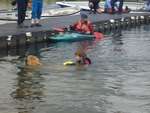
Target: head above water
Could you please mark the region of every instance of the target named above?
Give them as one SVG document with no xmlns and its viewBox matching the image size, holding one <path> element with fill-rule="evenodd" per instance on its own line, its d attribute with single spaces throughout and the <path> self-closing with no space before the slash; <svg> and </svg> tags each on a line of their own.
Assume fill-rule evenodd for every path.
<svg viewBox="0 0 150 113">
<path fill-rule="evenodd" d="M 36 66 L 41 65 L 39 58 L 33 55 L 28 55 L 26 59 L 26 64 L 30 66 Z"/>
<path fill-rule="evenodd" d="M 86 21 L 88 20 L 88 16 L 85 14 L 81 14 L 81 20 Z"/>
<path fill-rule="evenodd" d="M 91 60 L 86 56 L 85 52 L 81 51 L 77 51 L 75 54 L 76 62 L 78 64 L 84 65 L 88 65 L 91 64 Z"/>
<path fill-rule="evenodd" d="M 78 50 L 75 52 L 75 56 L 82 57 L 82 58 L 86 57 L 86 55 L 84 51 L 82 50 Z"/>
</svg>

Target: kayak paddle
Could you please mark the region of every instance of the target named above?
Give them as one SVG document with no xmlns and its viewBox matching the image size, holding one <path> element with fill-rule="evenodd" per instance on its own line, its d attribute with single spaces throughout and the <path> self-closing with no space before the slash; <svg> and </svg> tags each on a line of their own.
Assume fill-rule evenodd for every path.
<svg viewBox="0 0 150 113">
<path fill-rule="evenodd" d="M 104 38 L 104 35 L 102 33 L 98 32 L 94 32 L 93 35 L 94 35 L 96 39 L 100 39 Z"/>
</svg>

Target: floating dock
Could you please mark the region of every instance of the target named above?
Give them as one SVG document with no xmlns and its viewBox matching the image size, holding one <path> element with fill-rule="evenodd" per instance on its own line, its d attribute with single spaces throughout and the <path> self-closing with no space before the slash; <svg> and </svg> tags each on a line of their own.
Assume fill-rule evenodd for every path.
<svg viewBox="0 0 150 113">
<path fill-rule="evenodd" d="M 59 28 L 66 27 L 72 24 L 79 19 L 80 19 L 80 15 L 71 15 L 67 16 L 53 17 L 44 19 L 41 21 L 42 27 L 38 27 L 30 28 L 32 27 L 26 28 L 17 28 L 17 24 L 15 23 L 11 23 L 0 25 L 0 39 L 1 43 L 0 45 L 0 49 L 6 48 L 6 49 L 10 48 L 19 47 L 23 45 L 25 45 L 33 43 L 43 42 L 47 41 L 48 37 L 54 34 L 54 28 Z M 122 29 L 126 27 L 130 26 L 130 27 L 139 25 L 144 24 L 149 24 L 150 22 L 150 13 L 148 12 L 139 12 L 124 14 L 90 14 L 88 13 L 90 12 L 83 11 L 80 13 L 87 13 L 87 15 L 89 15 L 89 19 L 93 22 L 97 31 L 104 32 L 108 32 L 112 30 L 118 29 Z M 30 20 L 28 20 L 24 23 L 29 26 L 30 26 Z"/>
</svg>

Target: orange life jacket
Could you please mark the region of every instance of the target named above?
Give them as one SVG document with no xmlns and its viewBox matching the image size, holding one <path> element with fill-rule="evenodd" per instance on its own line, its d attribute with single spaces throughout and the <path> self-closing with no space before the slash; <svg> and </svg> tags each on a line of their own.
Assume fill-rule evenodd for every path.
<svg viewBox="0 0 150 113">
<path fill-rule="evenodd" d="M 76 26 L 74 26 L 76 31 L 83 32 L 88 32 L 92 33 L 93 32 L 93 28 L 91 22 L 89 21 L 86 22 L 88 23 L 82 23 L 80 19 L 75 25 Z"/>
</svg>

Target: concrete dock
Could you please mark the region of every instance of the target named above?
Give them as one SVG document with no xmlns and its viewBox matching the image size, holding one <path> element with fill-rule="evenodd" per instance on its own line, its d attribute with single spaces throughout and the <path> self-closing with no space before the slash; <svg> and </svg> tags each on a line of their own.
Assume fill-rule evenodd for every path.
<svg viewBox="0 0 150 113">
<path fill-rule="evenodd" d="M 42 27 L 38 27 L 30 28 L 32 27 L 26 28 L 17 28 L 17 27 L 16 23 L 12 23 L 8 24 L 0 25 L 0 39 L 1 43 L 0 48 L 8 48 L 8 46 L 13 47 L 18 45 L 26 44 L 26 42 L 39 42 L 47 40 L 47 36 L 48 38 L 54 30 L 54 28 L 57 28 L 66 27 L 70 25 L 79 19 L 80 19 L 80 15 L 72 15 L 68 16 L 54 17 L 44 19 L 41 21 Z M 123 14 L 113 14 L 115 15 L 107 14 L 89 14 L 89 13 L 84 11 L 80 13 L 86 13 L 89 15 L 89 19 L 93 22 L 98 30 L 99 31 L 104 32 L 105 30 L 116 29 L 117 27 L 121 29 L 122 26 L 120 26 L 126 24 L 124 25 L 139 24 L 146 23 L 147 25 L 150 21 L 150 13 L 148 12 L 144 12 L 136 13 L 138 12 L 133 13 Z M 30 21 L 28 20 L 24 23 L 29 26 L 30 26 Z"/>
<path fill-rule="evenodd" d="M 40 27 L 32 28 L 31 27 L 27 28 L 17 28 L 16 23 L 15 23 L 0 25 L 0 37 L 4 36 L 13 35 L 19 35 L 23 33 L 30 32 L 48 31 L 50 31 L 54 29 L 52 28 L 58 27 L 62 27 L 70 25 L 74 22 L 78 20 L 81 17 L 78 15 L 71 15 L 73 16 L 69 16 L 55 17 L 49 18 L 42 20 L 42 25 L 44 26 Z M 121 14 L 116 14 L 112 15 L 108 14 L 93 14 L 89 15 L 89 19 L 94 23 L 98 23 L 103 21 L 116 20 L 128 18 L 132 17 L 149 16 L 150 14 L 150 13 L 146 12 L 148 13 L 142 12 L 144 13 L 137 13 Z M 30 26 L 30 22 L 29 20 L 24 23 L 29 26 Z"/>
</svg>

